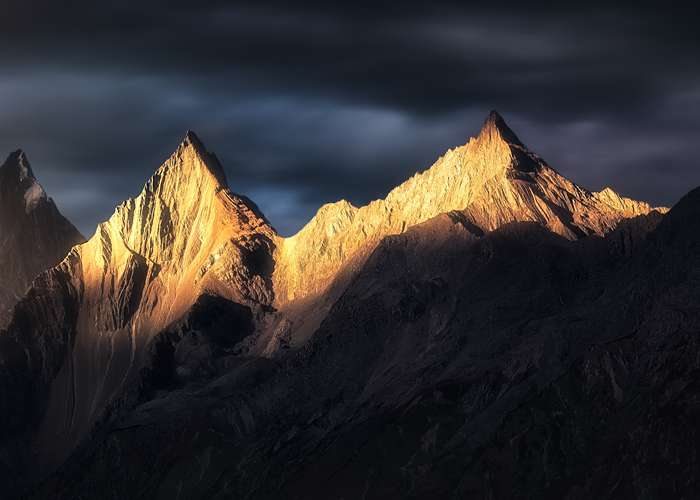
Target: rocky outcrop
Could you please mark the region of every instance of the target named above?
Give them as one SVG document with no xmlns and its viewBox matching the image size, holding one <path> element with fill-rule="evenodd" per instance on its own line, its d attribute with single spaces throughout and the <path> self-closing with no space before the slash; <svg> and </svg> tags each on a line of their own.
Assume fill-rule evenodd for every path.
<svg viewBox="0 0 700 500">
<path fill-rule="evenodd" d="M 649 234 L 656 235 L 664 210 L 618 196 L 609 189 L 594 194 L 566 180 L 527 149 L 496 113 L 491 113 L 478 137 L 447 153 L 431 167 L 393 190 L 387 197 L 359 209 L 344 201 L 322 207 L 316 217 L 294 237 L 281 239 L 250 201 L 229 191 L 221 165 L 191 132 L 136 197 L 121 204 L 86 243 L 76 246 L 58 266 L 41 274 L 17 308 L 7 330 L 0 333 L 0 413 L 13 415 L 0 437 L 0 480 L 15 478 L 16 492 L 49 476 L 45 487 L 57 498 L 338 497 L 387 494 L 392 491 L 418 496 L 450 492 L 456 482 L 427 467 L 448 448 L 445 441 L 478 434 L 483 444 L 528 391 L 550 381 L 589 343 L 605 333 L 596 310 L 608 304 L 607 287 L 616 287 L 624 266 L 650 251 Z M 628 318 L 639 311 L 617 288 L 611 292 Z M 363 438 L 365 434 L 380 443 L 376 449 Z M 118 469 L 123 481 L 108 480 Z"/>
<path fill-rule="evenodd" d="M 213 381 L 157 396 L 124 415 L 89 450 L 75 455 L 37 494 L 63 499 L 86 498 L 85 492 L 116 500 L 141 495 L 150 498 L 356 498 L 660 498 L 693 496 L 700 464 L 695 450 L 700 428 L 695 417 L 699 390 L 696 381 L 700 346 L 693 333 L 698 327 L 698 231 L 700 190 L 692 193 L 646 233 L 636 232 L 635 243 L 624 256 L 617 249 L 617 235 L 571 241 L 534 223 L 512 223 L 490 232 L 480 231 L 462 212 L 444 214 L 397 235 L 384 238 L 332 309 L 311 341 L 275 364 L 259 359 L 242 359 Z M 126 481 L 113 482 L 117 470 Z"/>
<path fill-rule="evenodd" d="M 390 192 L 385 199 L 357 208 L 345 201 L 324 205 L 310 222 L 298 233 L 277 243 L 275 257 L 276 265 L 273 277 L 276 304 L 291 325 L 290 345 L 302 346 L 318 327 L 332 305 L 363 266 L 366 259 L 384 237 L 401 233 L 440 214 L 457 211 L 481 230 L 490 231 L 516 221 L 535 222 L 555 233 L 572 240 L 592 235 L 602 236 L 615 229 L 621 221 L 634 217 L 665 213 L 666 209 L 620 196 L 609 188 L 597 193 L 583 189 L 562 176 L 526 148 L 497 112 L 492 112 L 487 118 L 478 136 L 469 140 L 467 144 L 450 150 L 426 171 L 417 174 Z M 270 331 L 258 352 L 274 352 L 275 331 Z M 277 333 L 283 325 L 275 323 Z"/>
<path fill-rule="evenodd" d="M 620 220 L 648 213 L 655 209 L 647 204 L 622 197 L 609 188 L 597 193 L 590 192 L 564 178 L 523 145 L 497 112 L 491 112 L 477 138 L 471 138 L 467 144 L 450 150 L 426 171 L 417 174 L 390 192 L 385 198 L 358 209 L 345 201 L 323 206 L 312 220 L 297 234 L 278 244 L 276 256 L 277 265 L 274 276 L 277 303 L 281 306 L 293 301 L 320 294 L 326 290 L 335 278 L 338 269 L 354 258 L 366 257 L 383 237 L 404 232 L 411 227 L 446 212 L 463 211 L 472 222 L 485 230 L 492 230 L 514 221 L 530 221 L 535 222 L 571 240 L 587 235 L 603 235 L 615 228 Z"/>
<path fill-rule="evenodd" d="M 179 319 L 204 295 L 215 295 L 247 309 L 251 317 L 245 329 L 246 334 L 266 315 L 273 298 L 271 276 L 274 232 L 252 203 L 228 191 L 223 170 L 215 157 L 206 151 L 194 134 L 189 133 L 176 151 L 156 172 L 138 196 L 119 205 L 110 219 L 99 225 L 92 239 L 73 248 L 67 258 L 56 268 L 44 273 L 22 303 L 3 336 L 17 347 L 0 350 L 0 365 L 42 396 L 40 406 L 28 405 L 12 410 L 24 424 L 35 473 L 39 476 L 66 458 L 69 452 L 87 436 L 97 421 L 108 417 L 110 410 L 128 403 L 132 391 L 138 393 L 142 370 L 149 368 L 151 339 Z M 60 310 L 70 311 L 70 318 L 53 325 Z M 28 361 L 10 353 L 28 349 Z M 60 330 L 56 336 L 47 330 L 47 324 Z M 26 365 L 43 366 L 41 375 Z M 60 303 L 58 311 L 50 303 Z"/>
<path fill-rule="evenodd" d="M 25 294 L 34 278 L 40 273 L 59 263 L 67 254 L 70 248 L 85 240 L 80 233 L 66 218 L 61 215 L 52 199 L 48 196 L 36 179 L 24 152 L 16 151 L 10 155 L 0 169 L 0 328 L 9 321 L 13 305 Z"/>
</svg>

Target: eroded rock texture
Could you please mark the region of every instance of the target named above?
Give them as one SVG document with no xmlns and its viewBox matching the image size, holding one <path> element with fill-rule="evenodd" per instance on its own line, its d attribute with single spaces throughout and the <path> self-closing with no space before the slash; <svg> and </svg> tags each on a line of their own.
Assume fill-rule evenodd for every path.
<svg viewBox="0 0 700 500">
<path fill-rule="evenodd" d="M 21 151 L 16 151 L 10 155 L 0 169 L 0 328 L 9 321 L 13 305 L 22 297 L 38 274 L 58 264 L 67 254 L 71 247 L 85 240 L 73 225 L 61 215 L 53 201 L 37 181 L 25 154 Z"/>
<path fill-rule="evenodd" d="M 59 490 L 59 498 L 88 498 L 96 491 L 108 498 L 282 498 L 657 498 L 693 496 L 700 464 L 694 452 L 699 430 L 695 417 L 698 346 L 693 334 L 699 321 L 697 216 L 700 211 L 700 195 L 694 191 L 651 233 L 640 237 L 632 254 L 624 256 L 610 239 L 569 241 L 532 223 L 513 223 L 484 234 L 457 213 L 446 214 L 382 242 L 306 346 L 278 361 L 244 357 L 210 382 L 161 394 L 120 417 L 89 451 L 76 454 L 35 497 Z M 110 479 L 117 473 L 129 479 L 116 485 Z"/>
<path fill-rule="evenodd" d="M 154 336 L 184 316 L 203 294 L 212 294 L 250 309 L 251 325 L 262 318 L 274 298 L 270 284 L 273 231 L 251 202 L 232 194 L 226 186 L 223 170 L 214 156 L 209 155 L 191 132 L 170 159 L 161 166 L 137 197 L 121 204 L 107 222 L 100 224 L 91 240 L 75 247 L 59 266 L 42 275 L 28 296 L 18 306 L 18 311 L 3 336 L 7 343 L 14 341 L 14 347 L 1 350 L 4 371 L 41 394 L 37 406 L 0 409 L 17 416 L 29 442 L 20 452 L 37 467 L 30 473 L 42 475 L 63 461 L 101 419 L 106 418 L 114 408 L 127 404 L 141 386 L 141 373 L 151 361 L 149 347 Z M 53 302 L 60 304 L 66 318 L 54 319 L 59 314 Z M 28 353 L 26 359 L 10 354 L 20 349 Z M 43 367 L 40 377 L 35 370 L 37 365 Z"/>
<path fill-rule="evenodd" d="M 323 206 L 315 217 L 297 234 L 278 243 L 275 256 L 276 266 L 273 277 L 276 296 L 276 304 L 293 324 L 292 344 L 302 345 L 315 330 L 330 307 L 383 237 L 404 232 L 413 226 L 450 211 L 460 211 L 472 223 L 488 232 L 514 221 L 536 222 L 551 231 L 568 239 L 576 239 L 591 235 L 601 236 L 613 230 L 621 220 L 657 211 L 663 214 L 664 208 L 652 208 L 648 204 L 621 197 L 609 188 L 597 193 L 581 188 L 559 174 L 523 145 L 497 112 L 492 112 L 487 118 L 479 135 L 469 140 L 467 144 L 450 150 L 426 171 L 417 174 L 390 192 L 387 197 L 358 209 L 345 201 Z"/>
<path fill-rule="evenodd" d="M 565 179 L 524 146 L 496 112 L 491 112 L 478 137 L 470 139 L 467 144 L 450 150 L 426 171 L 419 173 L 390 192 L 387 197 L 358 209 L 345 201 L 323 206 L 315 217 L 297 234 L 279 245 L 275 278 L 277 301 L 281 304 L 325 291 L 340 267 L 359 253 L 369 254 L 384 236 L 401 233 L 412 226 L 453 210 L 463 211 L 472 222 L 485 230 L 492 230 L 512 221 L 533 221 L 571 240 L 590 234 L 602 235 L 613 229 L 621 219 L 649 213 L 653 209 L 648 204 L 621 197 L 609 188 L 594 194 Z"/>
<path fill-rule="evenodd" d="M 135 199 L 124 202 L 87 243 L 75 247 L 60 265 L 42 274 L 19 305 L 7 330 L 0 333 L 0 413 L 9 419 L 0 432 L 0 482 L 12 485 L 6 494 L 70 499 L 183 498 L 557 498 L 689 496 L 698 472 L 694 418 L 697 304 L 699 194 L 693 192 L 670 212 L 618 196 L 610 188 L 594 194 L 567 181 L 526 148 L 496 113 L 492 113 L 477 138 L 449 152 L 432 167 L 396 188 L 387 198 L 358 209 L 345 202 L 325 206 L 298 235 L 280 238 L 250 201 L 229 192 L 219 163 L 191 133 Z"/>
</svg>

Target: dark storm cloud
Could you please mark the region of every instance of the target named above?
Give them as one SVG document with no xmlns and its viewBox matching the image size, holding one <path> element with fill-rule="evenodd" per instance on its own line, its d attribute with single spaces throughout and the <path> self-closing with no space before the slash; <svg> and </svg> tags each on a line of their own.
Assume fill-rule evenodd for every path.
<svg viewBox="0 0 700 500">
<path fill-rule="evenodd" d="M 16 2 L 5 7 L 0 35 L 0 149 L 5 152 L 20 146 L 27 150 L 38 175 L 65 212 L 87 232 L 123 198 L 134 194 L 190 127 L 224 162 L 232 188 L 253 198 L 278 228 L 287 233 L 301 226 L 321 203 L 344 197 L 360 204 L 376 197 L 477 132 L 484 115 L 491 107 L 501 110 L 521 138 L 563 173 L 593 189 L 609 184 L 625 193 L 668 205 L 700 180 L 697 166 L 700 93 L 700 69 L 695 61 L 699 44 L 693 13 L 678 8 L 659 11 L 637 4 L 634 9 L 590 3 L 554 9 L 545 5 L 495 2 L 474 7 L 456 3 L 382 6 L 354 2 L 352 8 L 322 3 L 291 9 L 281 3 L 171 2 L 69 2 Z"/>
</svg>

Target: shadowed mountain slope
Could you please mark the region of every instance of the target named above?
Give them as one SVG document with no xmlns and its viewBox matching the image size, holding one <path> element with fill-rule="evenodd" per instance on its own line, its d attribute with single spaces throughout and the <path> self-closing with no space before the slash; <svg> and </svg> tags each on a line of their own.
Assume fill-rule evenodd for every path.
<svg viewBox="0 0 700 500">
<path fill-rule="evenodd" d="M 74 248 L 61 264 L 40 276 L 26 298 L 19 303 L 7 331 L 0 334 L 0 413 L 15 416 L 17 420 L 3 429 L 7 436 L 25 443 L 16 451 L 27 464 L 35 464 L 30 473 L 40 475 L 62 461 L 113 405 L 120 405 L 129 399 L 129 391 L 138 388 L 140 373 L 148 359 L 148 348 L 153 336 L 181 317 L 205 294 L 214 294 L 241 307 L 251 329 L 273 299 L 270 281 L 273 231 L 254 206 L 231 193 L 226 186 L 223 170 L 214 156 L 207 153 L 195 135 L 190 132 L 175 152 L 156 172 L 138 196 L 121 204 L 107 222 L 100 224 L 91 240 Z"/>
<path fill-rule="evenodd" d="M 649 213 L 652 209 L 648 204 L 621 197 L 609 188 L 594 194 L 565 179 L 523 145 L 497 112 L 491 112 L 479 134 L 465 145 L 450 150 L 427 170 L 416 175 L 390 192 L 385 199 L 375 201 L 359 209 L 344 201 L 323 206 L 315 217 L 297 234 L 285 240 L 278 248 L 275 282 L 278 303 L 283 303 L 325 290 L 338 268 L 358 253 L 369 253 L 383 236 L 401 233 L 411 226 L 452 210 L 464 211 L 473 222 L 485 230 L 492 230 L 512 221 L 534 221 L 569 239 L 591 234 L 603 235 L 613 229 L 621 219 Z"/>
<path fill-rule="evenodd" d="M 0 327 L 4 326 L 10 319 L 12 307 L 27 290 L 35 277 L 41 272 L 59 263 L 73 246 L 85 240 L 69 221 L 61 215 L 53 201 L 37 181 L 24 152 L 16 151 L 10 155 L 0 167 Z"/>
<path fill-rule="evenodd" d="M 421 496 L 457 488 L 455 479 L 425 468 L 445 449 L 441 437 L 476 419 L 464 432 L 485 444 L 502 418 L 534 387 L 552 380 L 591 340 L 607 331 L 598 311 L 608 292 L 625 312 L 628 298 L 617 289 L 625 268 L 654 246 L 647 241 L 665 212 L 605 190 L 594 194 L 566 180 L 524 147 L 498 114 L 491 113 L 478 137 L 455 149 L 380 200 L 358 209 L 345 202 L 325 206 L 301 233 L 286 239 L 277 235 L 252 202 L 229 191 L 221 165 L 191 132 L 136 197 L 121 204 L 88 242 L 75 247 L 61 264 L 41 274 L 17 308 L 7 330 L 0 333 L 0 413 L 9 417 L 0 432 L 0 480 L 14 484 L 8 496 L 48 481 L 38 497 L 50 491 L 57 498 L 223 498 L 362 496 L 365 485 L 374 496 L 392 491 Z M 452 402 L 445 407 L 449 423 L 432 430 L 444 390 Z M 363 435 L 378 439 L 381 449 L 373 448 Z"/>
<path fill-rule="evenodd" d="M 198 387 L 182 387 L 163 392 L 122 415 L 96 441 L 76 455 L 37 493 L 58 492 L 57 498 L 172 498 L 209 499 L 244 498 L 591 498 L 608 497 L 659 498 L 693 496 L 700 464 L 694 452 L 700 433 L 695 414 L 699 393 L 695 383 L 700 345 L 693 338 L 700 320 L 696 215 L 700 212 L 700 190 L 695 190 L 662 220 L 649 223 L 650 232 L 624 227 L 604 238 L 570 241 L 534 223 L 514 223 L 484 233 L 459 212 L 441 215 L 400 235 L 384 238 L 331 310 L 309 344 L 277 361 L 247 358 Z M 129 480 L 112 484 L 117 472 Z M 634 243 L 620 248 L 619 241 Z"/>
<path fill-rule="evenodd" d="M 614 229 L 621 220 L 650 213 L 654 209 L 647 204 L 622 197 L 609 188 L 599 192 L 591 192 L 573 183 L 559 174 L 535 154 L 527 149 L 495 110 L 487 118 L 478 136 L 469 140 L 467 144 L 450 150 L 426 171 L 417 174 L 390 192 L 385 199 L 357 208 L 345 201 L 324 205 L 313 219 L 297 234 L 278 243 L 275 255 L 276 266 L 273 278 L 277 305 L 286 315 L 296 333 L 292 340 L 295 345 L 302 344 L 316 328 L 330 306 L 378 243 L 385 236 L 401 233 L 442 213 L 461 210 L 465 217 L 483 230 L 492 230 L 514 221 L 536 222 L 567 239 L 575 239 L 591 235 L 603 235 Z"/>
</svg>

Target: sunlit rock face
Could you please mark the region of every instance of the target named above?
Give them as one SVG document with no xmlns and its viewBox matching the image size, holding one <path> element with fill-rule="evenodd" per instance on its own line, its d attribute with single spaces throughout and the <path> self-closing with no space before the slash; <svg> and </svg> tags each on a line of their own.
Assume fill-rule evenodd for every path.
<svg viewBox="0 0 700 500">
<path fill-rule="evenodd" d="M 215 293 L 241 303 L 270 304 L 273 297 L 266 274 L 272 268 L 264 260 L 274 233 L 252 203 L 232 194 L 227 187 L 223 170 L 215 157 L 206 152 L 195 135 L 190 132 L 173 155 L 160 167 L 137 197 L 122 203 L 108 221 L 99 225 L 95 234 L 86 244 L 76 249 L 81 265 L 82 280 L 88 287 L 84 301 L 101 310 L 100 317 L 104 323 L 95 326 L 109 330 L 118 329 L 131 322 L 141 333 L 159 329 L 181 316 L 203 292 Z"/>
<path fill-rule="evenodd" d="M 230 192 L 221 165 L 191 132 L 136 197 L 121 204 L 86 243 L 74 247 L 59 265 L 41 274 L 17 308 L 7 330 L 0 333 L 0 414 L 13 416 L 0 431 L 0 483 L 24 471 L 26 483 L 36 482 L 60 465 L 82 443 L 89 442 L 139 405 L 152 402 L 169 413 L 201 388 L 206 400 L 216 400 L 230 384 L 255 384 L 275 370 L 284 355 L 299 353 L 295 363 L 306 364 L 304 351 L 313 353 L 319 325 L 326 319 L 326 330 L 345 321 L 337 315 L 338 304 L 352 305 L 356 299 L 339 300 L 356 280 L 391 279 L 394 271 L 405 273 L 406 257 L 399 253 L 398 265 L 375 266 L 378 254 L 400 241 L 395 235 L 426 234 L 426 245 L 454 237 L 468 244 L 487 233 L 517 221 L 533 222 L 538 235 L 556 233 L 563 242 L 612 233 L 622 219 L 642 218 L 615 234 L 615 252 L 628 253 L 659 221 L 645 218 L 653 209 L 649 205 L 619 196 L 609 189 L 593 194 L 563 178 L 527 149 L 497 114 L 491 113 L 478 137 L 448 152 L 431 167 L 394 189 L 387 197 L 359 209 L 344 201 L 324 206 L 305 228 L 292 238 L 280 238 L 251 201 Z M 314 380 L 296 379 L 287 386 L 281 384 L 270 390 L 271 403 L 286 386 L 292 394 L 303 394 Z M 401 303 L 373 316 L 414 318 L 415 304 Z M 241 411 L 240 428 L 254 427 L 246 407 Z M 22 210 L 43 198 L 32 190 Z M 427 250 L 422 252 L 426 265 L 441 266 Z M 300 402 L 285 397 L 281 408 L 295 408 Z M 268 393 L 261 393 L 260 412 L 265 415 Z M 364 327 L 351 321 L 356 311 L 347 312 L 348 328 Z M 423 290 L 431 301 L 432 284 Z M 361 357 L 353 356 L 353 363 L 364 366 Z M 297 372 L 292 369 L 279 376 L 284 378 Z M 328 383 L 341 387 L 340 377 Z M 369 375 L 357 372 L 357 381 Z M 312 369 L 310 377 L 323 378 Z M 449 263 L 462 257 L 451 255 Z"/>
<path fill-rule="evenodd" d="M 647 204 L 619 196 L 609 188 L 599 193 L 593 193 L 576 185 L 560 175 L 536 155 L 526 148 L 495 111 L 488 116 L 479 135 L 464 145 L 450 150 L 426 171 L 417 174 L 390 192 L 386 198 L 357 209 L 345 200 L 323 206 L 312 220 L 297 234 L 283 241 L 277 248 L 274 280 L 277 303 L 281 305 L 321 293 L 326 290 L 344 264 L 367 255 L 383 237 L 404 232 L 408 228 L 445 212 L 462 211 L 475 224 L 484 230 L 492 230 L 512 221 L 533 221 L 568 239 L 576 239 L 585 235 L 602 235 L 613 229 L 621 219 L 649 213 L 653 209 Z"/>
<path fill-rule="evenodd" d="M 700 309 L 700 192 L 697 188 L 663 217 L 656 213 L 629 221 L 602 238 L 565 239 L 534 223 L 512 223 L 484 233 L 457 211 L 444 214 L 381 241 L 308 343 L 278 361 L 251 356 L 200 386 L 161 392 L 121 414 L 30 497 L 37 500 L 89 498 L 218 499 L 462 498 L 489 499 L 695 498 L 700 424 L 697 418 Z M 220 304 L 216 301 L 186 318 L 190 324 L 201 328 L 201 311 L 212 317 Z M 178 345 L 172 359 L 181 357 Z"/>
<path fill-rule="evenodd" d="M 251 324 L 242 326 L 247 331 L 262 317 L 273 300 L 270 277 L 273 231 L 251 202 L 232 194 L 227 187 L 223 170 L 215 157 L 207 152 L 194 134 L 189 133 L 173 155 L 159 168 L 138 196 L 119 205 L 110 219 L 99 225 L 93 237 L 83 244 L 75 247 L 59 266 L 42 275 L 28 298 L 21 302 L 5 336 L 27 348 L 28 358 L 15 368 L 13 378 L 24 372 L 30 380 L 37 366 L 43 366 L 41 378 L 46 384 L 42 407 L 35 410 L 42 416 L 33 439 L 33 450 L 47 467 L 59 462 L 87 433 L 113 402 L 127 400 L 130 382 L 138 383 L 138 375 L 148 356 L 147 346 L 154 335 L 182 316 L 203 295 L 216 295 L 245 309 Z M 52 349 L 37 348 L 37 344 L 49 344 Z M 46 326 L 58 329 L 51 333 Z"/>
<path fill-rule="evenodd" d="M 84 240 L 76 228 L 62 215 L 36 179 L 24 152 L 16 151 L 10 155 L 0 169 L 0 328 L 8 321 L 13 306 L 26 291 L 35 277 L 41 272 L 59 263 L 73 246 Z"/>
<path fill-rule="evenodd" d="M 414 225 L 425 222 L 441 214 L 456 211 L 482 231 L 491 231 L 511 222 L 534 222 L 572 241 L 590 235 L 602 236 L 614 229 L 621 220 L 667 210 L 620 196 L 609 188 L 597 193 L 588 191 L 563 177 L 523 144 L 498 113 L 492 112 L 486 119 L 479 135 L 462 146 L 449 150 L 428 169 L 414 176 L 391 191 L 386 198 L 358 208 L 344 200 L 321 207 L 315 217 L 296 235 L 278 242 L 275 255 L 276 266 L 274 275 L 275 303 L 285 318 L 264 337 L 261 349 L 265 354 L 277 352 L 280 344 L 302 345 L 307 341 L 381 240 L 390 235 L 401 234 Z"/>
</svg>

